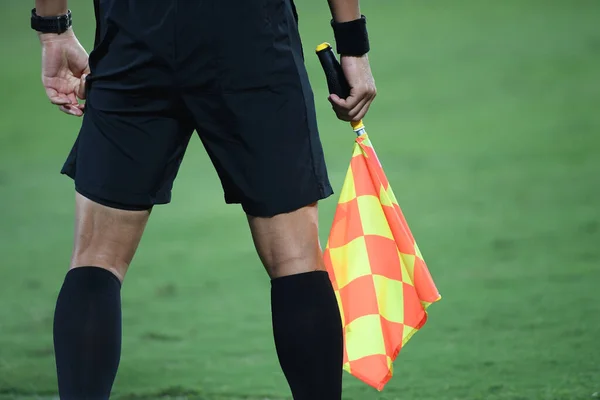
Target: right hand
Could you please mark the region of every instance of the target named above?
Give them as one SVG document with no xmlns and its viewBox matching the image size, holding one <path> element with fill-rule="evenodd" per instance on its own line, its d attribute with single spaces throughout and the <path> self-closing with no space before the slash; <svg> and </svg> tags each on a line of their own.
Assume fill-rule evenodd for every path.
<svg viewBox="0 0 600 400">
<path fill-rule="evenodd" d="M 85 100 L 85 78 L 89 74 L 88 55 L 74 34 L 72 29 L 60 35 L 54 34 L 39 34 L 40 41 L 42 46 L 42 81 L 48 97 L 52 104 L 58 105 L 60 110 L 70 115 L 79 116 L 84 115 L 85 103 L 79 103 L 78 99 Z"/>
<path fill-rule="evenodd" d="M 342 55 L 341 60 L 341 66 L 350 87 L 350 95 L 346 99 L 342 99 L 338 96 L 334 94 L 329 95 L 329 99 L 336 114 L 340 120 L 357 122 L 364 118 L 377 93 L 374 79 L 371 70 L 367 55 L 359 57 L 346 56 Z"/>
</svg>

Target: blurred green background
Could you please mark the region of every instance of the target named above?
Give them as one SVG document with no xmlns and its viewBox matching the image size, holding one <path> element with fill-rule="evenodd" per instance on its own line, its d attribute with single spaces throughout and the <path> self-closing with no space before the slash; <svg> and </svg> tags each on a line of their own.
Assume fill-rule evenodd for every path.
<svg viewBox="0 0 600 400">
<path fill-rule="evenodd" d="M 452 1 L 379 0 L 363 3 L 362 12 L 368 16 L 372 46 L 370 57 L 379 92 L 366 121 L 375 148 L 444 299 L 430 308 L 430 321 L 408 344 L 395 363 L 395 375 L 381 394 L 345 373 L 345 399 L 408 399 L 573 400 L 600 397 L 600 140 L 600 3 L 596 0 L 460 0 Z M 224 205 L 219 181 L 199 141 L 193 139 L 175 186 L 173 204 L 156 208 L 123 289 L 124 319 L 123 353 L 113 399 L 290 399 L 276 356 L 271 334 L 268 281 L 254 250 L 242 210 Z M 2 2 L 0 85 L 3 94 L 0 121 L 0 399 L 53 399 L 56 395 L 51 329 L 55 299 L 67 268 L 72 247 L 74 184 L 58 173 L 79 129 L 80 119 L 62 114 L 47 103 L 40 80 L 40 48 L 28 20 L 32 1 Z M 332 40 L 326 0 L 297 0 L 308 68 L 315 92 L 321 133 L 333 185 L 339 193 L 352 150 L 353 133 L 331 113 L 324 78 L 313 49 L 319 42 Z M 94 27 L 91 1 L 71 1 L 78 36 L 84 46 L 91 51 Z M 321 237 L 325 243 L 338 194 L 321 203 Z"/>
</svg>

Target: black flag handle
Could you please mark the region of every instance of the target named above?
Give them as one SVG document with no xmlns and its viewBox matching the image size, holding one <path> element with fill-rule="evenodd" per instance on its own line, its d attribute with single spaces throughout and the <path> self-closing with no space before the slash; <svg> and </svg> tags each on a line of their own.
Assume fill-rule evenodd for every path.
<svg viewBox="0 0 600 400">
<path fill-rule="evenodd" d="M 323 43 L 316 47 L 316 53 L 319 59 L 325 74 L 328 87 L 330 94 L 335 94 L 345 100 L 350 94 L 350 87 L 339 62 L 335 55 L 331 46 L 329 43 Z"/>
</svg>

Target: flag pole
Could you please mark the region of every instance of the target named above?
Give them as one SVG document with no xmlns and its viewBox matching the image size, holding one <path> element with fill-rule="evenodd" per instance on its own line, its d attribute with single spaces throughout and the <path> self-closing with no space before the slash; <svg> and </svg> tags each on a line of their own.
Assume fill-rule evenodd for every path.
<svg viewBox="0 0 600 400">
<path fill-rule="evenodd" d="M 367 133 L 366 132 L 365 126 L 362 120 L 360 120 L 356 122 L 351 122 L 351 125 L 354 131 L 359 138 L 361 136 Z"/>
</svg>

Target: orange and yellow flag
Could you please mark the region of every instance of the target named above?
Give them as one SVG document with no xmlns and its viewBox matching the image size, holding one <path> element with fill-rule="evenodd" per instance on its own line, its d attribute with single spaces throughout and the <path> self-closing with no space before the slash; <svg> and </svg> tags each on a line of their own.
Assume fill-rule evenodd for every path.
<svg viewBox="0 0 600 400">
<path fill-rule="evenodd" d="M 341 192 L 324 255 L 325 263 L 336 293 L 341 312 L 344 332 L 344 369 L 354 376 L 381 391 L 393 374 L 393 363 L 404 344 L 425 324 L 427 317 L 427 307 L 441 298 L 410 230 L 362 123 L 354 126 L 357 136 L 350 165 Z"/>
</svg>

